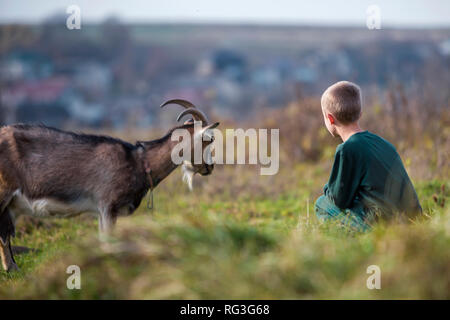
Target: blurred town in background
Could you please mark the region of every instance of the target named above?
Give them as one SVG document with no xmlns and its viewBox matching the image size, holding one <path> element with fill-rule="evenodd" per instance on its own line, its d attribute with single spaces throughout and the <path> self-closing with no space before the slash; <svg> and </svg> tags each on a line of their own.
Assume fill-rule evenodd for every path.
<svg viewBox="0 0 450 320">
<path fill-rule="evenodd" d="M 123 23 L 118 17 L 110 17 L 97 24 L 84 24 L 81 30 L 66 29 L 66 15 L 52 15 L 39 24 L 0 24 L 0 124 L 20 122 L 39 123 L 64 128 L 116 128 L 157 126 L 165 121 L 158 107 L 163 101 L 173 98 L 186 98 L 209 112 L 223 118 L 236 119 L 247 118 L 262 110 L 280 108 L 293 101 L 319 95 L 331 83 L 344 79 L 356 82 L 362 86 L 366 97 L 390 87 L 401 85 L 405 92 L 420 93 L 425 87 L 447 97 L 442 99 L 447 102 L 450 68 L 450 29 L 395 29 L 369 30 L 365 28 L 347 27 L 187 24 L 137 24 Z"/>
</svg>

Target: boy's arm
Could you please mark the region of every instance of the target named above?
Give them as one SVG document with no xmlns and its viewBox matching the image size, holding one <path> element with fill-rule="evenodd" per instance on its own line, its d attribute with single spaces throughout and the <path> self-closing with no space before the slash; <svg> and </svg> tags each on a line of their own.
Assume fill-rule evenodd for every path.
<svg viewBox="0 0 450 320">
<path fill-rule="evenodd" d="M 362 164 L 356 160 L 356 155 L 354 152 L 348 151 L 338 147 L 329 181 L 324 187 L 324 194 L 333 201 L 335 205 L 341 209 L 346 209 L 351 207 L 361 180 Z"/>
</svg>

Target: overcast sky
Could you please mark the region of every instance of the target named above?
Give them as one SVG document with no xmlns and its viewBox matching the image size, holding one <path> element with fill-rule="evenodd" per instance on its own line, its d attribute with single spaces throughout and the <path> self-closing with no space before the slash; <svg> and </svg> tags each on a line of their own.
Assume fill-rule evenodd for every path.
<svg viewBox="0 0 450 320">
<path fill-rule="evenodd" d="M 366 20 L 366 10 L 368 6 L 373 4 L 378 5 L 381 10 L 381 21 L 382 25 L 411 27 L 415 28 L 426 27 L 450 27 L 450 0 L 431 0 L 427 1 L 411 0 L 343 0 L 339 1 L 311 0 L 304 1 L 300 0 L 0 0 L 0 23 L 13 22 L 38 22 L 49 16 L 57 13 L 64 14 L 67 7 L 72 4 L 78 5 L 81 9 L 82 22 L 98 22 L 109 16 L 116 16 L 127 22 L 187 22 L 266 23 L 348 25 L 365 26 Z"/>
</svg>

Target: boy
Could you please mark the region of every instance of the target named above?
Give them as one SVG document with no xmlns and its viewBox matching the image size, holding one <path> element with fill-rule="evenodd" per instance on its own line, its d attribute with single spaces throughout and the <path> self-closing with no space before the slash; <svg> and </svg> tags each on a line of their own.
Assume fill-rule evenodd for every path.
<svg viewBox="0 0 450 320">
<path fill-rule="evenodd" d="M 324 194 L 317 199 L 315 209 L 317 217 L 324 220 L 332 218 L 342 219 L 344 223 L 360 230 L 366 230 L 377 215 L 388 216 L 398 212 L 410 214 L 421 212 L 421 207 L 413 186 L 394 146 L 379 136 L 361 129 L 358 123 L 361 113 L 361 106 L 362 102 L 360 89 L 356 84 L 342 80 L 329 87 L 322 95 L 321 104 L 325 125 L 333 137 L 339 136 L 344 142 L 337 147 L 331 174 L 328 183 L 323 187 Z"/>
</svg>

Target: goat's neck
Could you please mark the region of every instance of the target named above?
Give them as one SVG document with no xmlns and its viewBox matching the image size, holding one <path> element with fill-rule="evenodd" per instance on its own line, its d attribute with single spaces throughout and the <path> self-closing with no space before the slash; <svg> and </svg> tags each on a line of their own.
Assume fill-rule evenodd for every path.
<svg viewBox="0 0 450 320">
<path fill-rule="evenodd" d="M 153 187 L 155 187 L 173 171 L 177 166 L 171 159 L 171 153 L 175 143 L 168 138 L 157 142 L 153 141 L 147 142 L 143 142 L 144 150 L 143 158 L 144 162 L 144 167 L 147 173 L 151 173 L 150 174 L 152 181 Z"/>
</svg>

